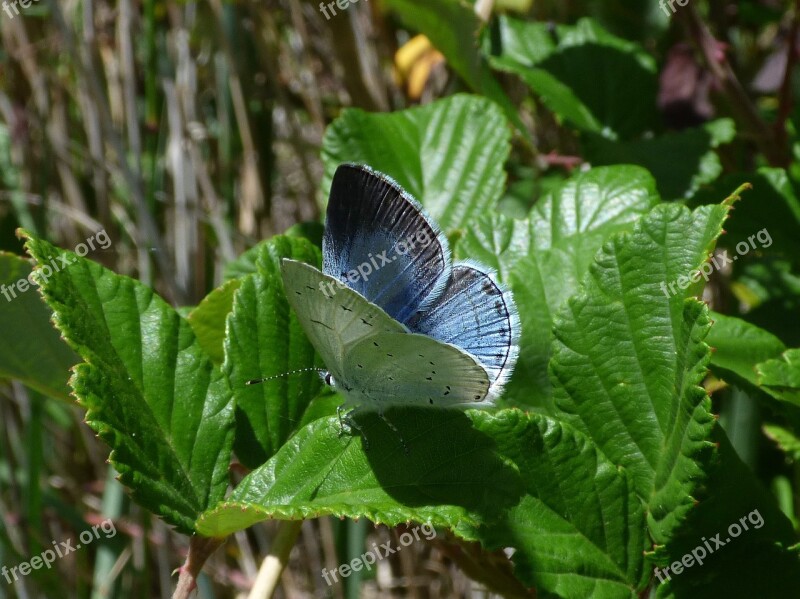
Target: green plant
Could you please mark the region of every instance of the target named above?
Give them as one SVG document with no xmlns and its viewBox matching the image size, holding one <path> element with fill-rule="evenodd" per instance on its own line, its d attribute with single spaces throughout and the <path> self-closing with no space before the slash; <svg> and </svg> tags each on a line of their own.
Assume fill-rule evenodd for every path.
<svg viewBox="0 0 800 599">
<path fill-rule="evenodd" d="M 796 460 L 800 401 L 799 339 L 757 307 L 782 301 L 782 316 L 791 315 L 797 301 L 797 230 L 800 208 L 783 151 L 758 136 L 761 166 L 756 173 L 732 172 L 723 177 L 719 148 L 735 139 L 740 120 L 724 118 L 672 133 L 656 121 L 656 63 L 640 45 L 609 33 L 592 18 L 557 27 L 500 15 L 485 30 L 471 9 L 457 2 L 430 0 L 423 11 L 402 0 L 386 0 L 404 22 L 428 35 L 474 95 L 459 93 L 427 105 L 383 114 L 347 109 L 328 128 L 322 146 L 324 196 L 338 163 L 361 161 L 393 177 L 422 202 L 449 235 L 458 258 L 473 258 L 493 267 L 512 288 L 520 311 L 522 334 L 519 362 L 505 394 L 496 407 L 485 411 L 394 410 L 392 418 L 412 450 L 406 456 L 392 435 L 371 434 L 368 452 L 358 436 L 342 435 L 335 411 L 338 401 L 310 371 L 249 387 L 245 382 L 320 364 L 284 296 L 279 266 L 282 257 L 320 266 L 318 229 L 300 227 L 262 241 L 227 266 L 227 280 L 194 307 L 179 311 L 145 285 L 57 247 L 27 230 L 21 233 L 39 272 L 42 295 L 69 349 L 46 331 L 47 370 L 11 358 L 32 353 L 23 347 L 25 322 L 43 323 L 46 312 L 30 295 L 0 313 L 0 327 L 18 332 L 0 356 L 0 373 L 58 398 L 67 394 L 57 374 L 79 359 L 68 385 L 86 412 L 86 422 L 112 449 L 110 460 L 135 501 L 192 540 L 175 596 L 187 596 L 205 560 L 230 535 L 269 518 L 286 522 L 272 552 L 283 565 L 303 519 L 333 516 L 397 525 L 411 521 L 434 526 L 482 564 L 469 574 L 504 596 L 614 597 L 673 596 L 782 596 L 800 583 L 793 485 L 773 495 L 754 474 L 751 432 L 761 421 L 730 423 L 737 411 L 712 405 L 712 394 L 738 393 L 770 415 L 769 435 Z M 528 112 L 558 121 L 571 147 L 594 166 L 562 176 L 541 176 L 527 166 L 543 158 L 524 125 Z M 709 290 L 751 300 L 748 320 L 711 310 L 700 298 L 710 276 Z M 492 69 L 518 77 L 526 92 L 519 108 L 508 98 Z M 0 255 L 0 283 L 28 276 L 24 259 Z M 709 256 L 726 250 L 744 259 L 725 273 Z M 63 256 L 71 264 L 44 277 L 41 267 Z M 240 480 L 228 471 L 234 455 L 249 472 Z M 366 431 L 386 430 L 379 418 L 369 415 L 362 424 Z M 499 549 L 514 548 L 510 561 Z"/>
</svg>

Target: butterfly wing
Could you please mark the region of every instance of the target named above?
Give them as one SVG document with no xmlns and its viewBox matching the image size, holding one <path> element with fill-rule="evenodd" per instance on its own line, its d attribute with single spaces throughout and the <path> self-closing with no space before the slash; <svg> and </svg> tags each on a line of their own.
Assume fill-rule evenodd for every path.
<svg viewBox="0 0 800 599">
<path fill-rule="evenodd" d="M 345 164 L 337 169 L 332 182 L 323 241 L 323 272 L 341 281 L 384 310 L 399 322 L 404 322 L 416 312 L 430 304 L 443 290 L 451 270 L 449 247 L 446 239 L 437 226 L 429 220 L 421 206 L 393 180 L 365 166 Z"/>
<path fill-rule="evenodd" d="M 281 263 L 281 272 L 287 299 L 294 309 L 305 332 L 335 379 L 344 380 L 346 371 L 345 360 L 346 348 L 378 332 L 405 333 L 407 329 L 387 315 L 384 311 L 346 287 L 340 287 L 336 281 L 308 264 L 284 258 Z"/>
<path fill-rule="evenodd" d="M 494 280 L 489 270 L 476 264 L 465 262 L 454 265 L 451 277 L 444 291 L 427 311 L 415 315 L 406 323 L 412 332 L 428 335 L 442 342 L 455 345 L 477 358 L 488 374 L 491 385 L 488 399 L 493 399 L 499 395 L 516 362 L 518 353 L 519 319 L 517 310 L 511 293 Z"/>
<path fill-rule="evenodd" d="M 418 334 L 386 332 L 371 335 L 348 348 L 344 364 L 348 386 L 353 390 L 347 395 L 350 402 L 370 408 L 380 409 L 393 405 L 409 405 L 420 404 L 442 407 L 462 406 L 472 404 L 479 404 L 485 400 L 491 384 L 486 372 L 472 357 L 455 347 Z"/>
</svg>

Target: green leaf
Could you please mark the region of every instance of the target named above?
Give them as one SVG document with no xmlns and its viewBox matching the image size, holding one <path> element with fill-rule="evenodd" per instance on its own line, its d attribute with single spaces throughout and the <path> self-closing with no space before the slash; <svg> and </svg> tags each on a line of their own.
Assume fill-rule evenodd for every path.
<svg viewBox="0 0 800 599">
<path fill-rule="evenodd" d="M 278 236 L 260 245 L 254 259 L 258 272 L 242 278 L 234 296 L 233 309 L 228 318 L 225 345 L 225 360 L 222 367 L 236 400 L 236 432 L 235 451 L 242 463 L 251 468 L 261 465 L 278 450 L 297 429 L 308 404 L 318 393 L 322 384 L 317 372 L 312 370 L 316 365 L 314 348 L 307 339 L 297 318 L 286 300 L 279 264 L 282 258 L 293 258 L 320 267 L 320 250 L 305 238 Z M 277 378 L 257 385 L 247 385 L 247 381 L 272 376 Z M 296 373 L 291 372 L 302 369 L 307 371 Z"/>
<path fill-rule="evenodd" d="M 759 597 L 781 597 L 790 589 L 800 587 L 800 565 L 794 532 L 791 523 L 780 510 L 774 498 L 740 459 L 720 427 L 715 427 L 713 439 L 719 446 L 718 457 L 714 460 L 704 491 L 698 495 L 698 502 L 667 547 L 657 547 L 653 558 L 660 569 L 661 584 L 655 577 L 658 597 L 724 597 L 728 599 Z M 662 569 L 678 562 L 688 555 L 689 568 L 679 564 L 683 571 L 676 574 L 674 567 L 666 574 Z M 717 534 L 723 547 L 713 540 Z M 708 555 L 703 556 L 699 548 Z"/>
<path fill-rule="evenodd" d="M 525 414 L 517 410 L 505 410 L 495 414 L 480 413 L 474 415 L 477 429 L 498 439 L 499 451 L 514 461 L 525 484 L 525 494 L 519 504 L 510 509 L 501 522 L 480 528 L 475 532 L 489 549 L 514 547 L 515 575 L 525 584 L 564 598 L 607 597 L 637 597 L 636 589 L 641 586 L 643 554 L 647 542 L 642 504 L 636 494 L 630 477 L 601 454 L 591 441 L 567 424 L 536 414 Z"/>
<path fill-rule="evenodd" d="M 736 134 L 734 122 L 730 119 L 719 119 L 702 125 L 702 127 L 667 133 L 659 137 L 621 142 L 610 141 L 599 136 L 587 137 L 585 146 L 587 159 L 594 165 L 635 164 L 645 167 L 656 179 L 660 195 L 667 200 L 687 198 L 692 196 L 700 187 L 713 181 L 722 173 L 722 166 L 716 148 L 733 140 Z M 719 202 L 723 195 L 718 195 L 714 202 Z M 727 185 L 722 189 L 727 190 L 735 186 Z"/>
<path fill-rule="evenodd" d="M 224 273 L 224 281 L 232 279 L 239 278 L 258 272 L 256 262 L 259 256 L 262 252 L 264 246 L 270 243 L 271 239 L 265 239 L 243 253 L 237 258 L 226 265 Z M 321 247 L 322 239 L 324 228 L 321 223 L 311 221 L 311 222 L 298 223 L 287 229 L 284 235 L 290 237 L 303 238 L 310 241 L 314 246 Z"/>
<path fill-rule="evenodd" d="M 530 248 L 530 242 L 527 222 L 519 219 L 514 219 L 494 211 L 489 211 L 479 216 L 455 245 L 454 252 L 459 259 L 469 258 L 495 270 L 502 281 L 508 281 L 513 265 L 526 255 Z"/>
<path fill-rule="evenodd" d="M 725 242 L 730 248 L 763 230 L 768 234 L 768 246 L 763 246 L 764 254 L 773 255 L 782 252 L 797 265 L 800 254 L 800 236 L 796 233 L 800 227 L 800 200 L 786 171 L 782 169 L 762 167 L 755 172 L 729 174 L 719 178 L 715 183 L 700 190 L 691 199 L 689 204 L 693 206 L 718 202 L 727 190 L 747 182 L 752 184 L 753 188 L 736 208 L 726 226 L 728 233 Z"/>
<path fill-rule="evenodd" d="M 629 139 L 651 129 L 655 122 L 656 90 L 657 86 L 655 62 L 640 46 L 612 35 L 591 19 L 582 19 L 574 26 L 555 27 L 543 22 L 528 22 L 502 16 L 498 21 L 498 35 L 494 43 L 499 51 L 490 59 L 493 67 L 518 74 L 550 110 L 581 130 L 597 134 L 610 139 Z"/>
<path fill-rule="evenodd" d="M 723 377 L 729 375 L 734 383 L 744 381 L 757 386 L 756 364 L 779 356 L 785 349 L 783 343 L 772 334 L 741 319 L 713 312 L 711 316 L 714 323 L 705 342 L 714 349 L 711 359 L 711 366 Z"/>
<path fill-rule="evenodd" d="M 735 280 L 731 282 L 731 289 L 736 296 L 748 309 L 744 317 L 750 322 L 762 328 L 773 332 L 789 347 L 800 346 L 800 319 L 795 318 L 800 311 L 800 271 L 796 272 L 789 257 L 783 258 L 769 250 L 753 254 L 752 259 L 748 258 L 738 261 L 733 274 Z"/>
<path fill-rule="evenodd" d="M 404 24 L 426 35 L 431 42 L 445 57 L 448 63 L 473 91 L 481 94 L 495 102 L 502 108 L 508 118 L 523 134 L 527 135 L 527 129 L 520 120 L 517 111 L 493 75 L 486 59 L 479 49 L 478 37 L 483 24 L 477 16 L 472 6 L 459 0 L 431 0 L 421 3 L 410 0 L 386 0 L 386 6 L 399 15 Z"/>
<path fill-rule="evenodd" d="M 555 403 L 567 420 L 590 436 L 612 462 L 626 468 L 632 476 L 638 496 L 647 503 L 648 523 L 653 540 L 664 543 L 692 505 L 692 496 L 703 475 L 702 462 L 711 446 L 707 440 L 713 421 L 708 397 L 701 385 L 711 353 L 703 341 L 711 324 L 704 304 L 679 294 L 668 297 L 661 291 L 664 284 L 698 267 L 706 258 L 720 233 L 730 205 L 702 207 L 693 213 L 679 205 L 659 205 L 638 222 L 631 234 L 617 236 L 604 246 L 584 281 L 584 290 L 569 300 L 556 319 L 554 348 L 551 363 Z"/>
<path fill-rule="evenodd" d="M 48 396 L 69 401 L 69 389 L 67 385 L 70 367 L 80 361 L 79 357 L 66 345 L 50 322 L 51 313 L 44 304 L 33 285 L 29 285 L 28 277 L 31 272 L 31 266 L 24 258 L 0 251 L 0 329 L 3 333 L 3 341 L 0 345 L 0 378 L 10 378 L 19 380 L 30 387 Z"/>
<path fill-rule="evenodd" d="M 800 406 L 800 349 L 788 349 L 780 358 L 769 360 L 757 365 L 758 379 L 761 386 L 769 393 L 776 398 Z"/>
<path fill-rule="evenodd" d="M 356 109 L 347 110 L 327 129 L 323 142 L 323 160 L 325 164 L 325 177 L 322 188 L 327 196 L 332 177 L 338 165 L 344 162 L 354 162 L 366 164 L 392 177 L 423 205 L 444 230 L 466 226 L 472 220 L 495 206 L 502 194 L 505 182 L 504 164 L 510 151 L 510 134 L 503 116 L 497 106 L 487 99 L 460 94 L 427 105 L 387 114 L 372 114 Z"/>
<path fill-rule="evenodd" d="M 223 278 L 226 282 L 233 279 L 241 278 L 253 273 L 257 272 L 256 260 L 263 247 L 270 240 L 265 240 L 254 246 L 243 253 L 234 260 L 226 265 Z"/>
<path fill-rule="evenodd" d="M 471 421 L 464 412 L 410 408 L 389 410 L 387 414 L 409 447 L 409 454 L 404 453 L 400 440 L 374 412 L 356 418 L 369 441 L 369 451 L 363 451 L 361 438 L 340 434 L 340 425 L 336 417 L 315 420 L 290 439 L 269 461 L 246 477 L 224 503 L 202 517 L 197 525 L 204 535 L 221 536 L 242 529 L 266 518 L 297 519 L 330 515 L 355 518 L 366 517 L 375 522 L 393 525 L 412 520 L 454 528 L 463 523 L 473 525 L 496 520 L 502 512 L 519 501 L 521 485 L 516 469 L 496 451 L 496 440 L 472 427 Z"/>
<path fill-rule="evenodd" d="M 39 264 L 38 273 L 52 260 L 63 258 L 70 264 L 41 282 L 45 300 L 55 313 L 55 323 L 71 347 L 86 361 L 78 365 L 70 382 L 75 395 L 87 410 L 86 422 L 112 447 L 110 460 L 139 503 L 185 533 L 194 532 L 194 521 L 206 508 L 221 501 L 227 488 L 234 415 L 231 393 L 222 374 L 202 350 L 188 322 L 149 288 L 128 277 L 120 276 L 95 263 L 29 236 L 26 246 Z"/>
<path fill-rule="evenodd" d="M 770 439 L 788 456 L 795 461 L 800 460 L 800 439 L 791 431 L 776 425 L 764 424 L 763 429 L 765 434 Z"/>
<path fill-rule="evenodd" d="M 551 347 L 553 315 L 566 300 L 578 290 L 578 285 L 604 241 L 615 233 L 631 229 L 634 223 L 658 202 L 654 181 L 645 170 L 633 166 L 602 167 L 576 175 L 535 205 L 528 220 L 529 255 L 519 260 L 519 250 L 501 252 L 498 259 L 510 273 L 509 278 L 520 313 L 522 334 L 519 362 L 505 394 L 517 404 L 546 406 L 550 404 L 551 386 L 547 371 Z"/>
<path fill-rule="evenodd" d="M 211 357 L 215 364 L 221 364 L 224 358 L 224 352 L 225 324 L 227 316 L 232 311 L 234 294 L 240 285 L 240 279 L 231 279 L 207 295 L 196 308 L 189 313 L 187 319 L 204 351 Z"/>
</svg>

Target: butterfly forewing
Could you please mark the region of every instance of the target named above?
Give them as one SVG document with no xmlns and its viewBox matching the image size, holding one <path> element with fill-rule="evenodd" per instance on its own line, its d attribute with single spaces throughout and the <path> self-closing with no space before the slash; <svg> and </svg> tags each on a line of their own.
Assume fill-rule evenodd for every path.
<svg viewBox="0 0 800 599">
<path fill-rule="evenodd" d="M 342 379 L 345 372 L 344 357 L 348 347 L 378 332 L 406 332 L 405 327 L 390 317 L 377 306 L 368 302 L 362 297 L 348 288 L 339 287 L 335 280 L 309 265 L 284 258 L 281 264 L 282 277 L 287 298 L 295 311 L 305 332 L 328 368 L 336 379 Z"/>
<path fill-rule="evenodd" d="M 391 405 L 422 404 L 439 407 L 480 403 L 485 400 L 490 386 L 487 373 L 472 357 L 457 348 L 423 335 L 386 332 L 375 334 L 348 347 L 344 360 L 344 369 L 346 373 L 346 385 L 352 390 L 347 394 L 351 402 L 379 409 Z"/>
<path fill-rule="evenodd" d="M 340 280 L 386 311 L 391 316 L 401 322 L 429 304 L 441 293 L 450 274 L 450 254 L 447 241 L 435 224 L 429 220 L 421 206 L 391 179 L 364 166 L 356 165 L 342 165 L 337 170 L 332 182 L 323 241 L 323 272 Z"/>
</svg>

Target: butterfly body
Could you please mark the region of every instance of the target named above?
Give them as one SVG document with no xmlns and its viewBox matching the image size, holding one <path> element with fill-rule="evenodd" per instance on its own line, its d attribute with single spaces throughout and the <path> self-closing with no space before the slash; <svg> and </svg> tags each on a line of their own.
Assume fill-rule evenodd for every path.
<svg viewBox="0 0 800 599">
<path fill-rule="evenodd" d="M 287 296 L 306 333 L 328 368 L 332 385 L 346 398 L 346 406 L 382 411 L 389 406 L 422 405 L 437 407 L 460 407 L 488 405 L 499 395 L 516 362 L 519 321 L 512 296 L 483 266 L 468 262 L 452 264 L 447 239 L 418 203 L 391 179 L 364 166 L 343 165 L 338 168 L 332 185 L 323 244 L 323 271 L 293 260 L 282 261 L 282 276 Z"/>
</svg>

